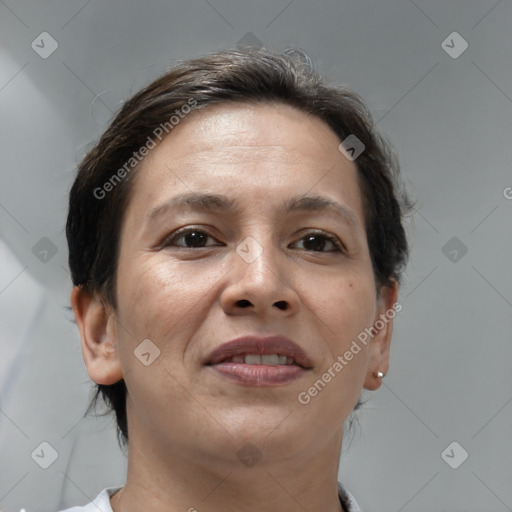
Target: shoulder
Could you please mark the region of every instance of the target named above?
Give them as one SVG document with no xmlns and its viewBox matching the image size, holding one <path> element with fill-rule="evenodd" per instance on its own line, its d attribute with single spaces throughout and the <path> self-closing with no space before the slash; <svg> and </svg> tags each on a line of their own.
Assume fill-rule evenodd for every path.
<svg viewBox="0 0 512 512">
<path fill-rule="evenodd" d="M 106 488 L 101 491 L 96 498 L 87 504 L 82 506 L 76 506 L 60 511 L 61 512 L 113 512 L 110 503 L 110 497 L 122 487 L 109 487 L 111 488 Z"/>
</svg>

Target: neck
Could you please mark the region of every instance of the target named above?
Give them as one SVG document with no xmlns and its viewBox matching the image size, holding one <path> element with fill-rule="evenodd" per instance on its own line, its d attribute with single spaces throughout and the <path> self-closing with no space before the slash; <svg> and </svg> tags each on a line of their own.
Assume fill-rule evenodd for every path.
<svg viewBox="0 0 512 512">
<path fill-rule="evenodd" d="M 195 457 L 189 451 L 181 451 L 180 447 L 167 451 L 155 446 L 152 440 L 129 440 L 128 471 L 126 485 L 110 499 L 113 512 L 133 512 L 146 509 L 155 512 L 224 512 L 228 510 L 243 510 L 249 512 L 296 512 L 300 510 L 320 510 L 328 512 L 342 512 L 338 495 L 337 482 L 342 434 L 339 430 L 330 441 L 312 454 L 301 453 L 292 458 L 276 460 L 264 456 L 253 465 L 249 463 L 243 464 L 238 460 L 228 462 L 219 460 L 214 456 Z"/>
</svg>

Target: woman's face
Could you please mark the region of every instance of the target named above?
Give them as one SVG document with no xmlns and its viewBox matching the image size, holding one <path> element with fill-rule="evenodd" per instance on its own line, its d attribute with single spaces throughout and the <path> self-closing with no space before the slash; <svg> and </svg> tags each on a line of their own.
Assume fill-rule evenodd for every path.
<svg viewBox="0 0 512 512">
<path fill-rule="evenodd" d="M 249 441 L 269 460 L 317 453 L 341 442 L 342 424 L 356 403 L 363 386 L 374 390 L 379 384 L 371 372 L 387 370 L 391 320 L 368 344 L 358 343 L 360 350 L 349 360 L 343 357 L 361 332 L 372 326 L 397 298 L 392 294 L 378 301 L 364 226 L 363 204 L 355 165 L 338 150 L 340 140 L 323 121 L 282 104 L 222 104 L 191 113 L 143 161 L 134 181 L 122 228 L 117 281 L 117 307 L 108 321 L 106 338 L 116 347 L 117 364 L 101 364 L 101 356 L 87 367 L 93 380 L 110 385 L 124 377 L 128 391 L 127 409 L 131 441 L 190 456 L 210 454 L 213 460 L 234 460 L 242 447 Z M 310 368 L 283 382 L 238 380 L 205 363 L 214 349 L 241 335 L 283 335 L 297 344 L 310 359 Z M 304 196 L 317 196 L 338 204 L 341 210 L 321 206 L 287 209 L 290 202 Z M 223 196 L 224 209 L 217 200 L 184 202 L 182 196 L 191 194 Z M 331 380 L 315 392 L 307 392 L 330 369 Z M 344 360 L 341 371 L 335 363 L 340 355 Z M 268 375 L 277 375 L 275 366 Z"/>
</svg>

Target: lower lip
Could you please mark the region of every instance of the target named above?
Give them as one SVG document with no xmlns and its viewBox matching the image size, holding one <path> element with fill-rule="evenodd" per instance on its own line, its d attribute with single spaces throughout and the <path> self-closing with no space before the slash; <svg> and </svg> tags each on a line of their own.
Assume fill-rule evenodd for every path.
<svg viewBox="0 0 512 512">
<path fill-rule="evenodd" d="M 251 365 L 240 363 L 221 363 L 209 366 L 214 370 L 242 385 L 261 387 L 267 387 L 285 384 L 294 380 L 305 374 L 308 370 L 296 365 Z"/>
</svg>

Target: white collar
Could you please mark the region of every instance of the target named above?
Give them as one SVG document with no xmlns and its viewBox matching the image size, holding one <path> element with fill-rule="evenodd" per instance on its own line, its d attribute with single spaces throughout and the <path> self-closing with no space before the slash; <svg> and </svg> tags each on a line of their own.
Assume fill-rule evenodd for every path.
<svg viewBox="0 0 512 512">
<path fill-rule="evenodd" d="M 110 503 L 110 498 L 123 487 L 110 487 L 102 490 L 93 502 L 96 507 L 102 512 L 113 512 Z M 338 494 L 342 505 L 347 512 L 361 512 L 361 510 L 353 495 L 338 481 Z"/>
</svg>

